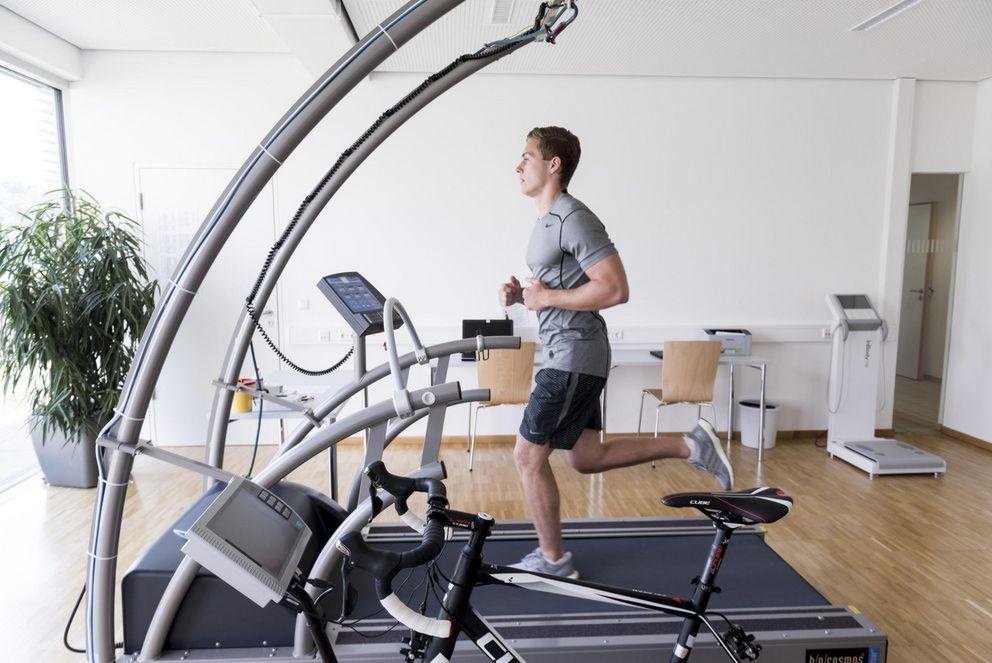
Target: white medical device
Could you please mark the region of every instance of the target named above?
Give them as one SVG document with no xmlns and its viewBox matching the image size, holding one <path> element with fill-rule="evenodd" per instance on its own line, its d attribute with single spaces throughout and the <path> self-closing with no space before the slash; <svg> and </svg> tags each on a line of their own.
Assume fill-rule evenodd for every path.
<svg viewBox="0 0 992 663">
<path fill-rule="evenodd" d="M 287 591 L 312 532 L 293 509 L 284 503 L 274 494 L 242 477 L 235 477 L 186 533 L 176 532 L 188 539 L 181 549 L 184 553 L 263 608 L 269 601 L 280 602 Z"/>
<path fill-rule="evenodd" d="M 831 294 L 826 298 L 834 317 L 832 332 L 833 344 L 828 392 L 828 419 L 827 450 L 831 457 L 838 457 L 868 473 L 871 478 L 878 474 L 931 473 L 935 476 L 946 472 L 946 464 L 940 457 L 898 440 L 875 437 L 877 393 L 884 354 L 883 343 L 888 335 L 888 327 L 864 294 L 843 295 Z"/>
</svg>

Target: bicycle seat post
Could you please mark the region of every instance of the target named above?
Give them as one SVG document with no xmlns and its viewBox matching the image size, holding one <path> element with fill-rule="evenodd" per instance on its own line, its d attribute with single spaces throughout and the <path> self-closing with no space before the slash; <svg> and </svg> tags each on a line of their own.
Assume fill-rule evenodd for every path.
<svg viewBox="0 0 992 663">
<path fill-rule="evenodd" d="M 695 581 L 696 585 L 691 600 L 693 608 L 700 614 L 705 612 L 711 594 L 720 591 L 715 584 L 716 577 L 723 560 L 734 529 L 716 521 L 716 530 L 708 557 L 702 575 Z M 683 621 L 675 648 L 670 659 L 670 663 L 683 663 L 689 656 L 701 623 L 699 619 L 687 616 Z"/>
</svg>

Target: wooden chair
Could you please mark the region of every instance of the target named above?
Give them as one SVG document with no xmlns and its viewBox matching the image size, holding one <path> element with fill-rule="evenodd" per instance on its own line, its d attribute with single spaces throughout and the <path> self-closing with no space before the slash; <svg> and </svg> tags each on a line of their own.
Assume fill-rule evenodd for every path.
<svg viewBox="0 0 992 663">
<path fill-rule="evenodd" d="M 716 411 L 713 401 L 714 386 L 722 343 L 718 341 L 668 341 L 663 345 L 662 385 L 660 389 L 648 388 L 642 389 L 641 402 L 638 419 L 637 436 L 641 434 L 644 399 L 649 395 L 658 401 L 655 419 L 654 436 L 658 437 L 660 412 L 662 407 L 679 404 L 695 404 L 697 408 L 697 419 L 701 414 L 701 408 L 705 405 L 712 409 L 714 428 L 716 423 Z"/>
<path fill-rule="evenodd" d="M 475 442 L 478 414 L 481 409 L 505 405 L 515 405 L 526 404 L 529 399 L 533 377 L 535 342 L 522 342 L 519 349 L 489 350 L 485 358 L 479 356 L 477 360 L 478 382 L 480 388 L 487 388 L 491 391 L 490 400 L 470 405 L 469 448 L 470 456 L 469 471 L 473 470 Z"/>
</svg>

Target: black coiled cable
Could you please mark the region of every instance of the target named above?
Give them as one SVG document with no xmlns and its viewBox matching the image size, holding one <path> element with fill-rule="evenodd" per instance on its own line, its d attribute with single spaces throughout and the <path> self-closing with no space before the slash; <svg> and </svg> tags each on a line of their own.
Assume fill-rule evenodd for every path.
<svg viewBox="0 0 992 663">
<path fill-rule="evenodd" d="M 270 249 L 256 280 L 246 300 L 245 307 L 258 332 L 271 350 L 291 368 L 302 374 L 315 377 L 326 375 L 340 367 L 354 352 L 353 346 L 334 366 L 321 370 L 312 370 L 301 367 L 289 359 L 277 346 L 260 323 L 254 307 L 254 300 L 278 252 L 287 240 L 306 210 L 341 167 L 381 126 L 387 120 L 436 82 L 449 74 L 462 64 L 466 62 L 497 56 L 516 47 L 516 41 L 470 54 L 463 54 L 443 69 L 431 75 L 416 88 L 387 110 L 348 148 L 339 157 L 335 163 L 314 188 L 304 199 L 296 213 L 279 238 Z"/>
</svg>

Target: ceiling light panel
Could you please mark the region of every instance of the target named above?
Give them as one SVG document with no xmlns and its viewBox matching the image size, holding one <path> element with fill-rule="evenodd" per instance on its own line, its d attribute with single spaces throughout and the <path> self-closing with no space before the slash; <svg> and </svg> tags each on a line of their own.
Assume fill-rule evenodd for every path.
<svg viewBox="0 0 992 663">
<path fill-rule="evenodd" d="M 924 0 L 903 0 L 897 3 L 857 25 L 851 28 L 851 31 L 868 31 L 888 21 L 921 3 Z"/>
<path fill-rule="evenodd" d="M 505 25 L 509 23 L 513 12 L 514 0 L 490 0 L 492 6 L 490 14 L 490 23 L 496 25 Z"/>
</svg>

